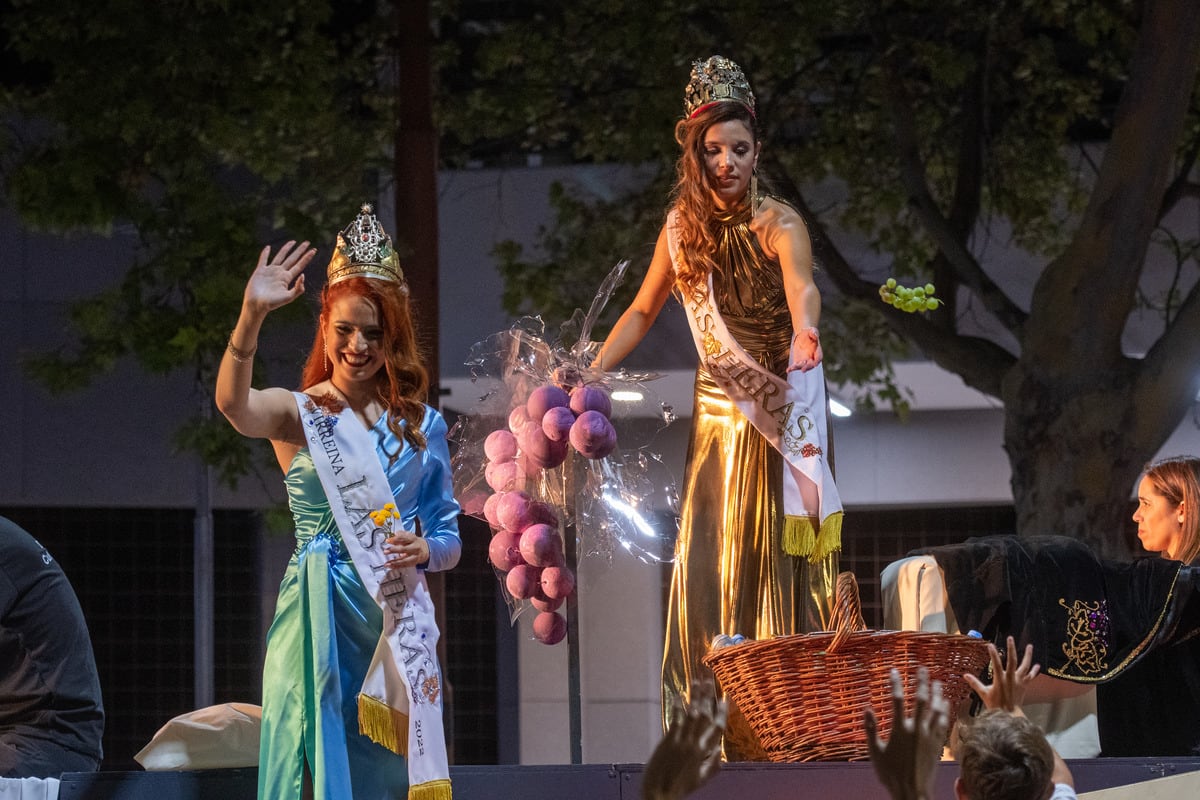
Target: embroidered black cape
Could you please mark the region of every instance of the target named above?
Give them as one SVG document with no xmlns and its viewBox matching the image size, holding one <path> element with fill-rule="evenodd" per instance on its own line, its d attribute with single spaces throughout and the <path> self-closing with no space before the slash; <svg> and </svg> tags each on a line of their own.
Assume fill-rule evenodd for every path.
<svg viewBox="0 0 1200 800">
<path fill-rule="evenodd" d="M 1099 725 L 1103 755 L 1200 755 L 1200 584 L 1200 565 L 1190 566 L 1157 557 L 1124 562 L 1102 561 L 1083 542 L 1059 536 L 969 538 L 965 543 L 913 551 L 933 556 L 944 572 L 949 601 L 961 631 L 976 630 L 998 644 L 1012 634 L 1021 647 L 1030 642 L 1045 673 L 1071 681 L 1098 684 Z"/>
</svg>

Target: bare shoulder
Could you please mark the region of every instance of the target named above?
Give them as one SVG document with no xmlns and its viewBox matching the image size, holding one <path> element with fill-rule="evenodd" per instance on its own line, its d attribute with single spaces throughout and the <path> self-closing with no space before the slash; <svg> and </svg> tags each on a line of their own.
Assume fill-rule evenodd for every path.
<svg viewBox="0 0 1200 800">
<path fill-rule="evenodd" d="M 325 380 L 316 384 L 306 387 L 301 392 L 312 397 L 320 397 L 324 395 L 334 393 L 332 385 L 329 380 Z"/>
<path fill-rule="evenodd" d="M 753 229 L 764 232 L 797 229 L 807 235 L 807 228 L 802 217 L 797 210 L 790 205 L 774 197 L 766 196 L 757 210 L 751 223 Z"/>
<path fill-rule="evenodd" d="M 807 248 L 809 244 L 809 236 L 807 227 L 800 213 L 790 205 L 775 198 L 769 196 L 765 198 L 751 221 L 751 227 L 768 255 L 776 255 L 782 250 L 793 250 L 798 247 Z"/>
</svg>

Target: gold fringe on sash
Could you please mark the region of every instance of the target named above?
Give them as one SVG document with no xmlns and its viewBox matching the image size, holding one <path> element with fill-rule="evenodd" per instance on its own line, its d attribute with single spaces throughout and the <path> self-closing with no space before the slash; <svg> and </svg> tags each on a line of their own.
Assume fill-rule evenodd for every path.
<svg viewBox="0 0 1200 800">
<path fill-rule="evenodd" d="M 408 733 L 409 723 L 408 716 L 391 707 L 377 698 L 361 693 L 358 696 L 358 713 L 360 733 L 366 736 L 376 743 L 397 754 L 407 758 L 408 752 Z"/>
<path fill-rule="evenodd" d="M 840 551 L 842 546 L 841 539 L 843 512 L 839 511 L 829 515 L 820 526 L 820 531 L 816 530 L 816 517 L 806 516 L 785 516 L 782 534 L 782 547 L 787 554 L 797 557 L 807 557 L 810 563 L 817 563 L 833 552 Z"/>
<path fill-rule="evenodd" d="M 450 779 L 441 779 L 410 787 L 407 800 L 452 800 L 452 788 Z"/>
<path fill-rule="evenodd" d="M 784 523 L 782 535 L 782 546 L 785 553 L 794 556 L 810 556 L 815 545 L 816 537 L 814 525 L 816 518 L 787 515 L 784 519 Z"/>
</svg>

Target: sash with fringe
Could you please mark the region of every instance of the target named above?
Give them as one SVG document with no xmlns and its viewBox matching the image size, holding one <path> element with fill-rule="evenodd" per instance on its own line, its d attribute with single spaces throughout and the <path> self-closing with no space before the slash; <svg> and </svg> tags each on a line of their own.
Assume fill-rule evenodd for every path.
<svg viewBox="0 0 1200 800">
<path fill-rule="evenodd" d="M 311 455 L 344 544 L 363 583 L 384 613 L 383 631 L 358 697 L 360 732 L 385 747 L 407 758 L 410 785 L 408 800 L 452 800 L 442 717 L 442 678 L 436 652 L 439 635 L 432 602 L 423 573 L 414 567 L 391 569 L 382 547 L 390 532 L 377 526 L 370 515 L 395 500 L 370 437 L 349 407 L 337 415 L 329 414 L 304 394 L 294 393 Z"/>
<path fill-rule="evenodd" d="M 764 368 L 732 337 L 712 299 L 712 275 L 708 276 L 706 286 L 683 295 L 686 314 L 702 366 L 758 432 L 783 456 L 783 504 L 785 517 L 781 545 L 789 555 L 806 557 L 813 563 L 841 549 L 842 506 L 826 454 L 828 438 L 827 406 L 823 370 L 820 364 L 807 372 L 791 371 L 785 380 Z M 820 509 L 805 509 L 801 494 L 802 480 L 816 485 Z M 674 210 L 668 222 L 668 245 L 673 264 L 680 256 L 676 238 Z M 813 524 L 814 510 L 819 525 Z"/>
</svg>

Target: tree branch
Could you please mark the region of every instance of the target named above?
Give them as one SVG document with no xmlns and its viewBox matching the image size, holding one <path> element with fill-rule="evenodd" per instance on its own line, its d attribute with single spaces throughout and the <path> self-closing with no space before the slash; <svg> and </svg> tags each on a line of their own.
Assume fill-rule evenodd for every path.
<svg viewBox="0 0 1200 800">
<path fill-rule="evenodd" d="M 1064 363 L 1115 366 L 1122 361 L 1121 339 L 1132 306 L 1152 233 L 1163 209 L 1169 170 L 1183 130 L 1200 59 L 1200 7 L 1192 0 L 1157 0 L 1144 5 L 1145 13 L 1116 115 L 1113 133 L 1105 152 L 1088 207 L 1069 247 L 1046 268 L 1034 291 L 1031 318 L 1040 321 L 1035 330 L 1029 329 L 1023 343 L 1026 355 L 1048 365 Z M 1090 331 L 1086 337 L 1077 335 L 1083 329 Z"/>
<path fill-rule="evenodd" d="M 1136 398 L 1134 405 L 1140 412 L 1135 421 L 1135 436 L 1139 441 L 1162 442 L 1178 427 L 1179 423 L 1200 393 L 1200 372 L 1193 368 L 1200 360 L 1200 286 L 1192 288 L 1169 327 L 1136 366 L 1133 390 Z"/>
<path fill-rule="evenodd" d="M 1189 181 L 1189 177 L 1200 154 L 1200 136 L 1197 136 L 1181 156 L 1176 172 L 1176 176 L 1168 186 L 1164 194 L 1157 218 L 1158 223 L 1185 197 L 1195 197 L 1200 194 L 1200 185 Z"/>
<path fill-rule="evenodd" d="M 902 183 L 905 187 L 912 207 L 961 283 L 977 294 L 986 308 L 1019 339 L 1027 315 L 1007 297 L 982 269 L 966 244 L 973 225 L 960 229 L 943 215 L 928 185 L 913 123 L 914 112 L 902 87 L 899 71 L 891 56 L 885 58 L 885 70 L 890 79 L 884 93 L 892 116 Z M 969 123 L 963 130 L 964 139 L 973 137 L 976 141 L 965 141 L 960 145 L 959 174 L 954 207 L 955 222 L 962 225 L 973 222 L 977 212 L 981 182 L 980 128 Z M 964 169 L 970 174 L 961 174 Z"/>
<path fill-rule="evenodd" d="M 958 235 L 959 241 L 966 241 L 977 223 L 981 201 L 983 166 L 983 120 L 986 106 L 985 93 L 987 62 L 986 50 L 985 56 L 963 88 L 962 107 L 963 128 L 957 157 L 955 189 L 948 216 L 949 224 Z"/>
<path fill-rule="evenodd" d="M 986 394 L 999 398 L 1002 378 L 1017 361 L 1014 356 L 991 341 L 957 334 L 953 325 L 947 327 L 929 321 L 921 315 L 907 313 L 879 303 L 879 310 L 893 329 L 916 345 L 940 366 L 961 376 L 966 384 Z M 829 238 L 819 219 L 793 184 L 789 184 L 789 201 L 795 203 L 808 225 L 815 253 L 826 272 L 843 295 L 869 303 L 878 303 L 878 284 L 862 279 Z"/>
</svg>

